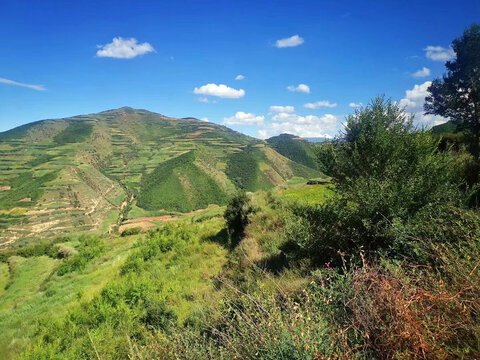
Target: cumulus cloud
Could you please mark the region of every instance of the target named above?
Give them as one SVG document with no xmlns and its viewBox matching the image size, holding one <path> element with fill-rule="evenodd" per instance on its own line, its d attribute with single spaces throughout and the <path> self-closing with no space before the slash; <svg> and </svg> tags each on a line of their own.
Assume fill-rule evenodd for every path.
<svg viewBox="0 0 480 360">
<path fill-rule="evenodd" d="M 307 108 L 312 109 L 316 109 L 321 107 L 325 107 L 332 108 L 336 107 L 338 105 L 335 103 L 331 103 L 328 101 L 318 101 L 314 103 L 308 103 L 304 104 L 304 107 Z"/>
<path fill-rule="evenodd" d="M 298 35 L 295 35 L 288 38 L 277 40 L 275 45 L 277 48 L 294 47 L 298 46 L 304 43 L 304 39 Z"/>
<path fill-rule="evenodd" d="M 288 90 L 292 92 L 297 92 L 308 93 L 306 94 L 310 93 L 310 88 L 308 85 L 304 84 L 299 84 L 298 86 L 294 86 L 292 85 L 287 87 Z"/>
<path fill-rule="evenodd" d="M 452 48 L 446 48 L 439 46 L 428 46 L 424 49 L 426 57 L 432 60 L 437 61 L 445 61 L 452 60 L 455 56 L 455 54 Z"/>
<path fill-rule="evenodd" d="M 295 110 L 294 106 L 285 106 L 274 105 L 270 106 L 270 112 L 280 113 L 281 112 L 289 113 L 293 113 Z"/>
<path fill-rule="evenodd" d="M 226 85 L 222 84 L 216 85 L 218 84 L 210 83 L 205 85 L 204 85 L 199 88 L 195 88 L 194 91 L 195 94 L 215 96 L 222 98 L 240 98 L 245 95 L 245 91 L 242 89 L 236 90 L 238 89 L 231 88 Z"/>
<path fill-rule="evenodd" d="M 0 83 L 17 86 L 24 87 L 39 91 L 45 91 L 46 89 L 41 85 L 36 85 L 23 83 L 7 79 L 3 78 L 0 78 Z"/>
<path fill-rule="evenodd" d="M 415 114 L 415 118 L 416 122 L 420 125 L 430 125 L 428 126 L 437 125 L 446 122 L 448 119 L 442 117 L 437 115 L 425 115 L 423 112 L 423 107 L 425 102 L 425 98 L 428 94 L 427 88 L 431 85 L 432 81 L 427 81 L 422 84 L 416 85 L 411 90 L 407 90 L 404 98 L 400 100 L 399 105 L 405 108 L 406 112 L 411 114 Z"/>
<path fill-rule="evenodd" d="M 320 117 L 312 115 L 302 116 L 296 114 L 286 113 L 279 113 L 272 117 L 272 122 L 264 125 L 263 128 L 258 130 L 258 134 L 263 138 L 265 138 L 283 133 L 288 133 L 303 137 L 322 137 L 333 138 L 329 133 L 336 131 L 339 125 L 339 119 L 334 115 L 330 114 L 326 114 Z"/>
<path fill-rule="evenodd" d="M 210 122 L 208 118 L 207 117 L 203 117 L 198 120 L 200 120 L 206 122 Z"/>
<path fill-rule="evenodd" d="M 257 116 L 252 113 L 238 112 L 233 116 L 224 118 L 224 119 L 223 123 L 227 125 L 250 125 L 254 124 L 258 125 L 263 123 L 265 117 L 263 116 Z"/>
<path fill-rule="evenodd" d="M 155 49 L 147 42 L 139 44 L 137 40 L 134 38 L 125 39 L 121 37 L 115 37 L 112 42 L 105 45 L 98 45 L 99 50 L 96 52 L 97 57 L 104 57 L 124 59 L 129 59 L 155 51 Z"/>
<path fill-rule="evenodd" d="M 349 107 L 355 108 L 362 107 L 363 105 L 363 103 L 359 102 L 360 103 L 350 102 L 349 105 Z"/>
<path fill-rule="evenodd" d="M 235 79 L 236 80 L 244 80 L 245 78 L 245 76 L 240 74 L 236 76 Z"/>
<path fill-rule="evenodd" d="M 413 77 L 418 78 L 430 76 L 431 71 L 430 70 L 429 68 L 424 67 L 420 70 L 419 70 L 412 74 Z"/>
</svg>

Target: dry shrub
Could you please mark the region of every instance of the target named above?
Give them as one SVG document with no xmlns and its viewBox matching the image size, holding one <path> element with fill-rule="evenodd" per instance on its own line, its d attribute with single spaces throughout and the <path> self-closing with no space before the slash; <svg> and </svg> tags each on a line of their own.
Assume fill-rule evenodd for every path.
<svg viewBox="0 0 480 360">
<path fill-rule="evenodd" d="M 455 358 L 472 359 L 480 359 L 480 265 L 477 248 L 470 247 L 459 250 L 444 247 L 437 250 L 438 259 L 441 264 L 438 268 L 434 269 L 428 267 L 411 265 L 395 266 L 367 266 L 353 276 L 353 297 L 348 305 L 353 313 L 353 327 L 365 334 L 365 351 L 374 353 L 377 359 L 451 359 Z"/>
</svg>

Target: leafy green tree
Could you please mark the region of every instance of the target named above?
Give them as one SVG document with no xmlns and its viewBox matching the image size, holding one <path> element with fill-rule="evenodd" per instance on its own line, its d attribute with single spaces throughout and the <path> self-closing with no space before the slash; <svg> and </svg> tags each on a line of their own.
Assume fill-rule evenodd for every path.
<svg viewBox="0 0 480 360">
<path fill-rule="evenodd" d="M 452 42 L 452 48 L 456 55 L 455 59 L 451 61 L 447 61 L 445 65 L 448 71 L 441 79 L 434 80 L 428 89 L 429 94 L 426 98 L 424 109 L 427 114 L 439 115 L 450 118 L 453 122 L 462 126 L 466 129 L 470 130 L 475 139 L 474 154 L 478 159 L 480 155 L 480 41 L 480 24 L 474 24 L 466 30 L 460 38 L 456 39 Z"/>
</svg>

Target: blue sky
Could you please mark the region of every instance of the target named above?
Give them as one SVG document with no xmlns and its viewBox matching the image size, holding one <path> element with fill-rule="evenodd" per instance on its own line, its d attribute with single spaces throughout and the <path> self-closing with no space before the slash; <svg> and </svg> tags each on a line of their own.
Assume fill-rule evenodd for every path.
<svg viewBox="0 0 480 360">
<path fill-rule="evenodd" d="M 174 117 L 192 116 L 228 126 L 253 136 L 262 137 L 288 132 L 307 137 L 336 134 L 345 116 L 353 111 L 353 104 L 366 103 L 374 96 L 384 94 L 402 103 L 410 112 L 420 112 L 428 81 L 444 73 L 444 60 L 450 58 L 449 45 L 467 26 L 480 19 L 480 4 L 479 0 L 441 1 L 206 1 L 44 1 L 2 0 L 0 6 L 0 35 L 2 39 L 0 58 L 0 132 L 39 119 L 66 117 L 126 106 L 146 109 Z M 431 125 L 444 119 L 419 114 L 417 122 Z M 236 80 L 237 75 L 243 75 L 244 79 Z"/>
</svg>

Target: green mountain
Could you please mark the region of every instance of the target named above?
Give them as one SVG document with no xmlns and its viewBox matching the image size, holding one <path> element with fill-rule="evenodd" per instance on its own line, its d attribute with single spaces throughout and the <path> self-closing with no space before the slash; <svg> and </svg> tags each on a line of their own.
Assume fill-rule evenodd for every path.
<svg viewBox="0 0 480 360">
<path fill-rule="evenodd" d="M 39 121 L 18 127 L 0 134 L 0 243 L 9 243 L 21 239 L 95 230 L 102 233 L 114 231 L 126 224 L 133 227 L 137 218 L 140 226 L 150 226 L 158 217 L 202 209 L 212 204 L 224 205 L 229 196 L 239 188 L 249 191 L 272 188 L 296 177 L 308 178 L 321 176 L 320 172 L 308 167 L 313 165 L 307 161 L 295 162 L 280 154 L 263 141 L 249 137 L 219 125 L 191 118 L 177 119 L 146 111 L 125 107 L 100 113 L 60 119 Z"/>
<path fill-rule="evenodd" d="M 436 135 L 441 135 L 447 133 L 455 133 L 459 131 L 458 126 L 451 121 L 450 121 L 445 122 L 445 123 L 438 125 L 432 127 L 431 132 Z"/>
<path fill-rule="evenodd" d="M 283 134 L 276 136 L 272 137 L 266 140 L 269 145 L 273 148 L 279 153 L 291 160 L 295 162 L 299 163 L 311 168 L 316 168 L 317 166 L 311 144 L 307 141 L 297 136 L 289 134 Z"/>
</svg>

